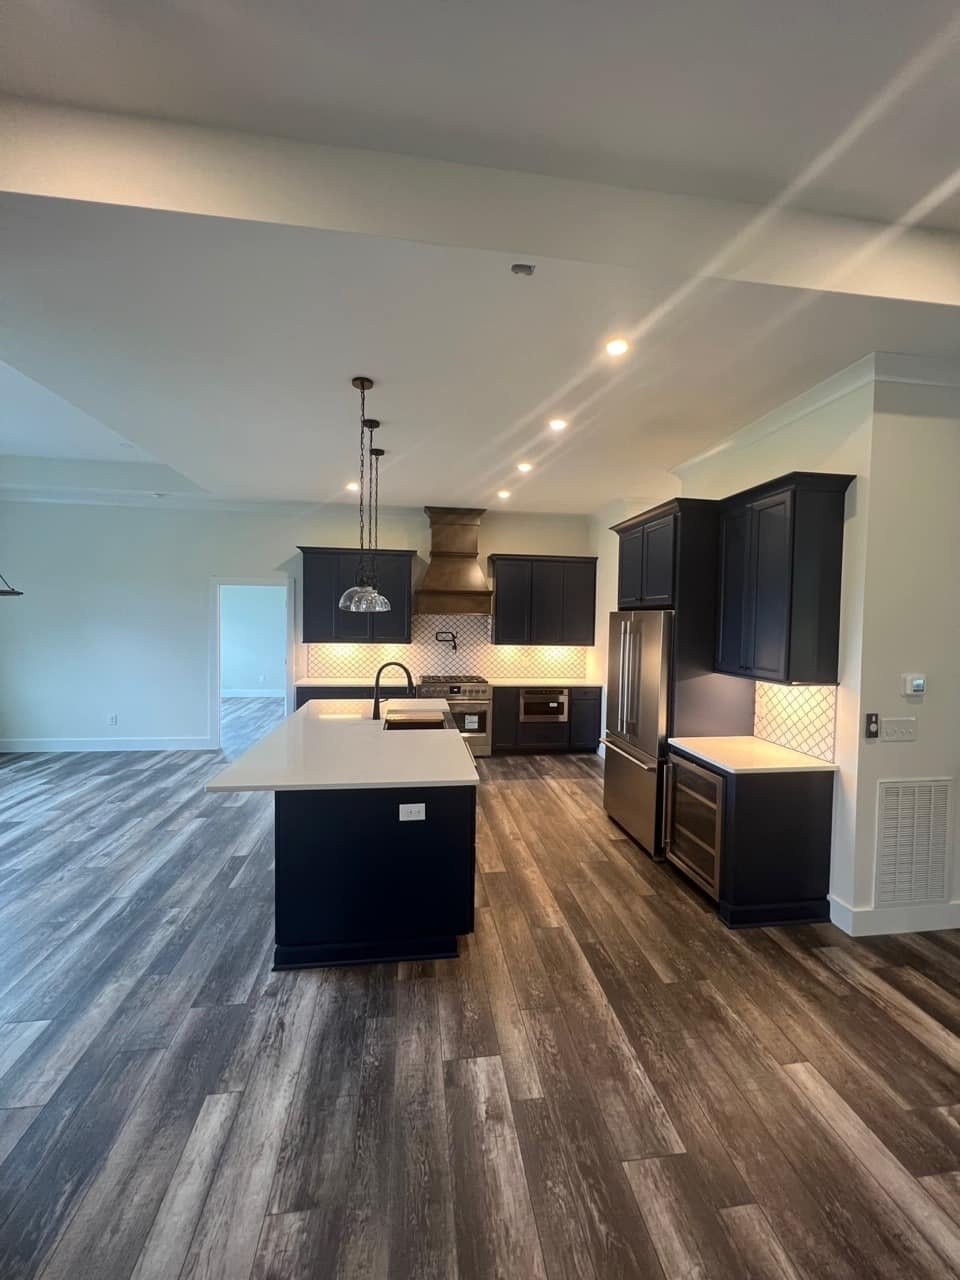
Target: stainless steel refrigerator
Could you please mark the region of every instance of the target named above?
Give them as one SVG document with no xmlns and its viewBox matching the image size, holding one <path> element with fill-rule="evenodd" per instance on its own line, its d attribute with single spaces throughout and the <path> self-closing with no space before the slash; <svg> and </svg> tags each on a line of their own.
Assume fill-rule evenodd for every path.
<svg viewBox="0 0 960 1280">
<path fill-rule="evenodd" d="M 668 728 L 668 710 L 673 612 L 662 609 L 611 613 L 608 658 L 604 780 L 604 806 L 609 815 L 652 855 L 662 856 L 661 814 Z"/>
</svg>

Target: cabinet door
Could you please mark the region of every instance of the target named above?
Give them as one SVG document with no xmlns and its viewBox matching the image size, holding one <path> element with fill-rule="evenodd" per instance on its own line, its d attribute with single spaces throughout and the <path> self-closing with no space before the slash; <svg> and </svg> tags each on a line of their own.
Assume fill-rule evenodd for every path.
<svg viewBox="0 0 960 1280">
<path fill-rule="evenodd" d="M 333 625 L 333 640 L 340 642 L 364 642 L 371 640 L 371 615 L 340 610 L 338 606 L 339 599 L 344 590 L 355 584 L 360 560 L 359 552 L 342 552 L 337 555 L 337 573 L 334 594 L 332 601 Z"/>
<path fill-rule="evenodd" d="M 561 631 L 559 643 L 568 645 L 591 646 L 595 643 L 596 571 L 595 562 L 569 561 L 563 567 L 563 597 Z"/>
<path fill-rule="evenodd" d="M 720 531 L 720 598 L 718 632 L 717 664 L 718 670 L 738 674 L 744 674 L 743 646 L 744 642 L 744 596 L 746 587 L 748 518 L 746 507 L 726 512 L 722 517 Z"/>
<path fill-rule="evenodd" d="M 492 692 L 493 702 L 492 744 L 493 750 L 509 750 L 516 747 L 519 721 L 519 688 L 494 688 Z"/>
<path fill-rule="evenodd" d="M 338 581 L 338 558 L 335 554 L 303 553 L 302 609 L 302 639 L 304 643 L 319 643 L 330 642 L 335 639 L 335 620 L 333 611 L 339 598 L 334 599 Z"/>
<path fill-rule="evenodd" d="M 750 673 L 759 678 L 784 680 L 787 672 L 790 595 L 792 571 L 792 530 L 793 494 L 788 490 L 749 505 L 749 546 L 747 590 L 745 600 L 745 642 L 743 660 Z"/>
<path fill-rule="evenodd" d="M 494 623 L 494 642 L 501 644 L 525 644 L 529 642 L 530 632 L 531 588 L 531 562 L 527 560 L 499 560 L 495 568 Z"/>
<path fill-rule="evenodd" d="M 535 560 L 530 565 L 531 594 L 529 642 L 534 644 L 555 645 L 563 643 L 564 591 L 567 566 L 562 561 Z"/>
<path fill-rule="evenodd" d="M 599 744 L 600 730 L 600 716 L 601 701 L 599 697 L 573 699 L 570 704 L 570 745 L 573 750 L 596 752 Z"/>
<path fill-rule="evenodd" d="M 675 523 L 673 514 L 643 525 L 641 568 L 642 603 L 646 605 L 657 606 L 669 606 L 673 599 L 674 555 L 674 537 Z"/>
<path fill-rule="evenodd" d="M 373 642 L 392 642 L 409 643 L 411 636 L 410 605 L 411 593 L 412 558 L 406 555 L 391 555 L 377 557 L 376 570 L 380 589 L 391 603 L 391 610 L 387 613 L 371 615 Z"/>
<path fill-rule="evenodd" d="M 642 584 L 643 530 L 642 526 L 621 536 L 619 550 L 619 587 L 618 594 L 620 609 L 635 607 L 642 603 Z"/>
</svg>

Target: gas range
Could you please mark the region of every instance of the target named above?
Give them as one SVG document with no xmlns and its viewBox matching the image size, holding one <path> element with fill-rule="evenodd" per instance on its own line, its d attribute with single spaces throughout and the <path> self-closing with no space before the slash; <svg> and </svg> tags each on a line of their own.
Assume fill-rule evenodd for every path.
<svg viewBox="0 0 960 1280">
<path fill-rule="evenodd" d="M 447 699 L 451 713 L 474 756 L 490 756 L 492 748 L 492 689 L 484 677 L 473 675 L 426 675 L 419 678 L 417 690 L 418 697 Z"/>
<path fill-rule="evenodd" d="M 485 678 L 474 675 L 424 675 L 418 679 L 418 696 L 427 697 L 445 697 L 449 695 L 474 699 L 490 697 L 490 688 Z"/>
</svg>

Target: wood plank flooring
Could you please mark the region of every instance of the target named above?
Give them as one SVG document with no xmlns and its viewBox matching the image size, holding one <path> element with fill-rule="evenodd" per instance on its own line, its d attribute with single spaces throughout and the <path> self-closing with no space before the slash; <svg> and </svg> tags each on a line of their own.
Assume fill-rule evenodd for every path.
<svg viewBox="0 0 960 1280">
<path fill-rule="evenodd" d="M 960 1276 L 960 932 L 853 941 L 828 925 L 729 932 L 675 872 L 649 862 L 603 815 L 598 761 L 580 756 L 481 761 L 477 927 L 456 960 L 278 974 L 271 972 L 272 812 L 269 796 L 207 796 L 201 788 L 223 756 L 179 752 L 0 757 L 0 1277 L 54 1280 L 298 1280 L 315 1277 L 410 1280 L 675 1278 L 813 1280 Z M 261 707 L 236 714 L 232 749 L 262 730 Z"/>
<path fill-rule="evenodd" d="M 221 748 L 227 759 L 234 759 L 255 742 L 265 736 L 283 720 L 285 713 L 285 698 L 221 698 L 220 705 Z"/>
</svg>

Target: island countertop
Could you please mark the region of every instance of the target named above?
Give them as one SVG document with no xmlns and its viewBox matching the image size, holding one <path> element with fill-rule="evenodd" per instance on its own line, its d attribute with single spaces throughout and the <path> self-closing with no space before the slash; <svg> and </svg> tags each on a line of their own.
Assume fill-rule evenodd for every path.
<svg viewBox="0 0 960 1280">
<path fill-rule="evenodd" d="M 341 710 L 332 712 L 329 704 L 311 700 L 206 784 L 208 792 L 332 790 L 475 786 L 479 780 L 473 758 L 460 732 L 448 729 L 385 731 L 383 721 L 370 721 L 366 703 L 351 702 Z M 448 709 L 445 700 L 420 699 L 418 709 Z M 397 707 L 409 709 L 409 701 L 397 700 Z M 386 700 L 380 704 L 384 712 L 391 704 Z"/>
</svg>

